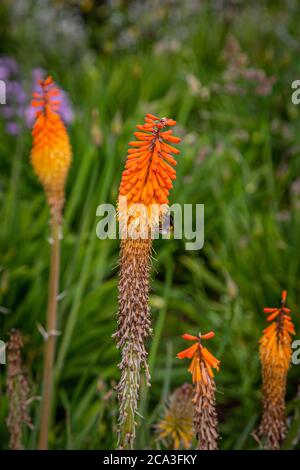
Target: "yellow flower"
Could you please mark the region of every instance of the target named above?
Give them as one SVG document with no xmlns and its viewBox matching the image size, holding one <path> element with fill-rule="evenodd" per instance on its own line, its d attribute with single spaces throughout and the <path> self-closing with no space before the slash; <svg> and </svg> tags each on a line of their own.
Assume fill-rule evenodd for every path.
<svg viewBox="0 0 300 470">
<path fill-rule="evenodd" d="M 160 422 L 155 426 L 158 433 L 158 439 L 166 443 L 167 446 L 176 449 L 178 449 L 182 447 L 186 449 L 190 448 L 194 433 L 193 430 L 193 405 L 192 401 L 193 389 L 190 384 L 185 384 L 176 389 L 170 397 L 163 417 Z"/>
</svg>

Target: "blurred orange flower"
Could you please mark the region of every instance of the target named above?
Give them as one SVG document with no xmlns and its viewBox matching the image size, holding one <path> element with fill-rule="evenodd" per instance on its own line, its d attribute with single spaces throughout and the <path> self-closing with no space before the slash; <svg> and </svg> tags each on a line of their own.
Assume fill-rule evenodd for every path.
<svg viewBox="0 0 300 470">
<path fill-rule="evenodd" d="M 32 130 L 33 140 L 31 155 L 31 160 L 34 170 L 45 190 L 52 213 L 57 219 L 61 219 L 61 213 L 64 202 L 64 191 L 65 183 L 70 165 L 72 153 L 69 138 L 63 122 L 58 112 L 60 105 L 59 97 L 60 91 L 55 85 L 51 77 L 46 78 L 48 79 L 38 81 L 41 91 L 33 94 L 32 106 L 36 109 L 36 119 Z"/>
<path fill-rule="evenodd" d="M 260 340 L 260 359 L 262 367 L 263 414 L 257 435 L 259 439 L 264 439 L 263 445 L 270 449 L 279 449 L 281 443 L 285 438 L 287 431 L 287 425 L 285 411 L 285 399 L 287 375 L 291 360 L 292 352 L 291 344 L 292 340 L 291 335 L 295 335 L 295 329 L 290 316 L 291 310 L 286 307 L 286 303 L 287 291 L 283 290 L 281 300 L 281 306 L 278 308 L 264 308 L 264 312 L 268 315 L 267 321 L 272 323 L 268 327 L 263 330 L 263 334 Z"/>
<path fill-rule="evenodd" d="M 291 310 L 285 307 L 286 301 L 287 291 L 282 291 L 281 308 L 264 308 L 264 313 L 268 314 L 267 321 L 273 323 L 263 330 L 263 335 L 260 341 L 261 346 L 264 350 L 264 354 L 267 354 L 270 358 L 270 360 L 274 360 L 281 359 L 283 362 L 285 367 L 288 368 L 289 366 L 291 355 L 291 335 L 295 335 L 295 329 L 290 316 Z"/>
</svg>

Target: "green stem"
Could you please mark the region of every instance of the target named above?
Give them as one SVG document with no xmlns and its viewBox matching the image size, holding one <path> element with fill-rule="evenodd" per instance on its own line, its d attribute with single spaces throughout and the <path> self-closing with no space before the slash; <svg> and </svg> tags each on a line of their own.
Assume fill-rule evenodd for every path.
<svg viewBox="0 0 300 470">
<path fill-rule="evenodd" d="M 136 423 L 135 419 L 137 410 L 138 396 L 140 384 L 140 365 L 137 353 L 133 349 L 133 345 L 129 345 L 128 354 L 128 364 L 126 368 L 123 372 L 124 388 L 122 385 L 122 391 L 119 397 L 120 401 L 120 416 L 119 439 L 118 445 L 119 449 L 129 450 L 133 448 L 135 437 L 135 431 Z M 122 384 L 122 377 L 121 382 Z"/>
<path fill-rule="evenodd" d="M 59 284 L 60 254 L 60 224 L 53 218 L 51 222 L 52 233 L 51 256 L 51 263 L 49 280 L 48 293 L 47 329 L 47 337 L 45 341 L 43 380 L 43 391 L 41 413 L 40 433 L 38 447 L 39 450 L 47 450 L 51 408 L 52 384 L 56 337 L 55 336 L 57 325 L 57 300 Z"/>
</svg>

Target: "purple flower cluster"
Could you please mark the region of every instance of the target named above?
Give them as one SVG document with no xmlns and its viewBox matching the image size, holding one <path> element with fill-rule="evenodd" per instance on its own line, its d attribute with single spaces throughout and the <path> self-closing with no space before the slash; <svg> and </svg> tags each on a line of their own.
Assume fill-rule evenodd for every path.
<svg viewBox="0 0 300 470">
<path fill-rule="evenodd" d="M 0 105 L 0 116 L 5 120 L 5 129 L 8 134 L 15 135 L 19 134 L 23 125 L 29 128 L 32 127 L 35 116 L 35 111 L 30 104 L 31 102 L 32 93 L 39 90 L 38 79 L 46 78 L 46 72 L 42 69 L 37 68 L 32 70 L 31 79 L 29 82 L 21 79 L 19 66 L 13 57 L 0 57 L 0 80 L 4 80 L 6 87 L 6 105 Z M 74 118 L 73 111 L 68 96 L 64 91 L 60 89 L 60 106 L 59 113 L 66 124 L 70 124 Z"/>
<path fill-rule="evenodd" d="M 18 77 L 18 66 L 15 60 L 9 57 L 0 57 L 0 79 L 4 81 L 6 86 L 6 105 L 0 105 L 0 115 L 5 119 L 6 123 L 5 127 L 7 132 L 11 134 L 18 134 L 19 130 L 19 122 L 26 105 L 26 95 L 23 86 Z"/>
</svg>

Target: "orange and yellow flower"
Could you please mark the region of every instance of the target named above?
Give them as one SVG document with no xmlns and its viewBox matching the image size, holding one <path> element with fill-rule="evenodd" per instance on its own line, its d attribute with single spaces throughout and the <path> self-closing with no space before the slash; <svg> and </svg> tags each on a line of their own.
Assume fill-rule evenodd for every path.
<svg viewBox="0 0 300 470">
<path fill-rule="evenodd" d="M 260 358 L 262 369 L 262 380 L 263 410 L 262 419 L 259 427 L 257 437 L 262 441 L 262 445 L 269 449 L 279 449 L 281 443 L 285 438 L 287 431 L 287 425 L 285 411 L 285 399 L 287 375 L 291 360 L 292 352 L 291 343 L 295 330 L 290 315 L 291 311 L 286 306 L 287 291 L 282 291 L 281 306 L 278 308 L 265 308 L 264 311 L 268 316 L 267 321 L 272 323 L 267 328 L 263 330 L 263 334 L 260 340 Z"/>
<path fill-rule="evenodd" d="M 33 140 L 31 155 L 31 160 L 34 170 L 45 190 L 53 216 L 60 218 L 62 209 L 64 202 L 64 191 L 65 183 L 71 162 L 72 153 L 69 138 L 63 122 L 58 112 L 60 107 L 60 103 L 59 99 L 60 91 L 55 85 L 51 77 L 46 79 L 37 81 L 40 87 L 40 91 L 33 94 L 32 106 L 36 109 L 36 119 L 32 130 Z"/>
<path fill-rule="evenodd" d="M 119 367 L 121 371 L 121 378 L 117 388 L 120 412 L 119 414 L 118 445 L 120 449 L 132 449 L 135 438 L 136 418 L 141 380 L 141 369 L 145 370 L 147 384 L 150 385 L 150 377 L 145 340 L 152 333 L 151 324 L 149 298 L 152 240 L 154 239 L 163 217 L 168 212 L 168 196 L 176 175 L 174 168 L 176 161 L 172 155 L 180 152 L 170 144 L 179 143 L 181 139 L 172 135 L 172 130 L 165 130 L 169 126 L 174 126 L 176 122 L 167 118 L 159 118 L 151 114 L 146 114 L 144 125 L 138 125 L 135 134 L 137 140 L 129 143 L 130 147 L 121 181 L 118 200 L 118 211 L 119 229 L 121 236 L 118 329 L 114 336 L 117 341 L 117 346 L 121 349 L 122 357 Z"/>
<path fill-rule="evenodd" d="M 130 147 L 127 157 L 125 168 L 123 173 L 119 191 L 118 209 L 121 232 L 128 234 L 133 238 L 147 238 L 150 230 L 157 230 L 164 216 L 168 213 L 169 191 L 173 186 L 173 182 L 176 178 L 176 172 L 174 168 L 177 163 L 173 155 L 179 154 L 179 150 L 172 145 L 180 143 L 181 139 L 173 135 L 173 130 L 165 130 L 170 126 L 174 126 L 176 121 L 166 118 L 159 118 L 151 114 L 146 114 L 144 124 L 136 126 L 139 131 L 134 134 L 137 140 L 129 143 Z"/>
<path fill-rule="evenodd" d="M 211 339 L 216 335 L 212 331 L 208 333 L 203 335 L 195 336 L 188 334 L 184 334 L 182 337 L 187 340 L 196 342 L 192 346 L 178 353 L 177 356 L 180 359 L 189 358 L 187 359 L 192 359 L 190 366 L 188 370 L 192 375 L 192 379 L 193 383 L 202 382 L 207 383 L 207 372 L 210 378 L 214 377 L 213 369 L 219 371 L 219 367 L 220 361 L 213 356 L 208 350 L 208 349 L 202 346 L 201 341 L 204 339 Z"/>
<path fill-rule="evenodd" d="M 216 450 L 218 447 L 218 435 L 217 426 L 218 422 L 215 404 L 215 394 L 216 386 L 215 386 L 213 369 L 219 370 L 220 361 L 213 356 L 201 343 L 203 339 L 208 340 L 215 336 L 214 332 L 212 331 L 202 335 L 195 336 L 188 334 L 184 334 L 183 338 L 189 341 L 194 341 L 193 345 L 177 354 L 178 359 L 188 358 L 192 360 L 188 370 L 192 375 L 192 380 L 194 384 L 194 388 L 193 405 L 194 405 L 193 418 L 194 429 L 198 442 L 198 449 L 203 450 Z"/>
<path fill-rule="evenodd" d="M 260 340 L 261 350 L 261 354 L 267 355 L 270 361 L 278 362 L 278 360 L 283 362 L 282 363 L 288 370 L 291 358 L 291 335 L 295 335 L 295 329 L 290 316 L 291 310 L 286 307 L 286 301 L 287 291 L 282 292 L 281 306 L 278 308 L 264 308 L 264 313 L 268 314 L 267 321 L 272 322 L 268 327 L 263 330 L 263 335 Z"/>
<path fill-rule="evenodd" d="M 169 191 L 173 186 L 172 181 L 176 179 L 176 170 L 172 167 L 178 164 L 172 154 L 179 155 L 179 150 L 171 145 L 180 143 L 181 139 L 173 135 L 173 130 L 163 130 L 170 126 L 174 126 L 176 121 L 166 118 L 160 118 L 151 114 L 146 114 L 144 125 L 137 125 L 138 132 L 133 133 L 138 140 L 129 143 L 131 148 L 128 151 L 127 159 L 120 186 L 120 195 L 127 197 L 128 203 L 142 203 L 146 205 L 153 204 L 168 204 Z"/>
</svg>

